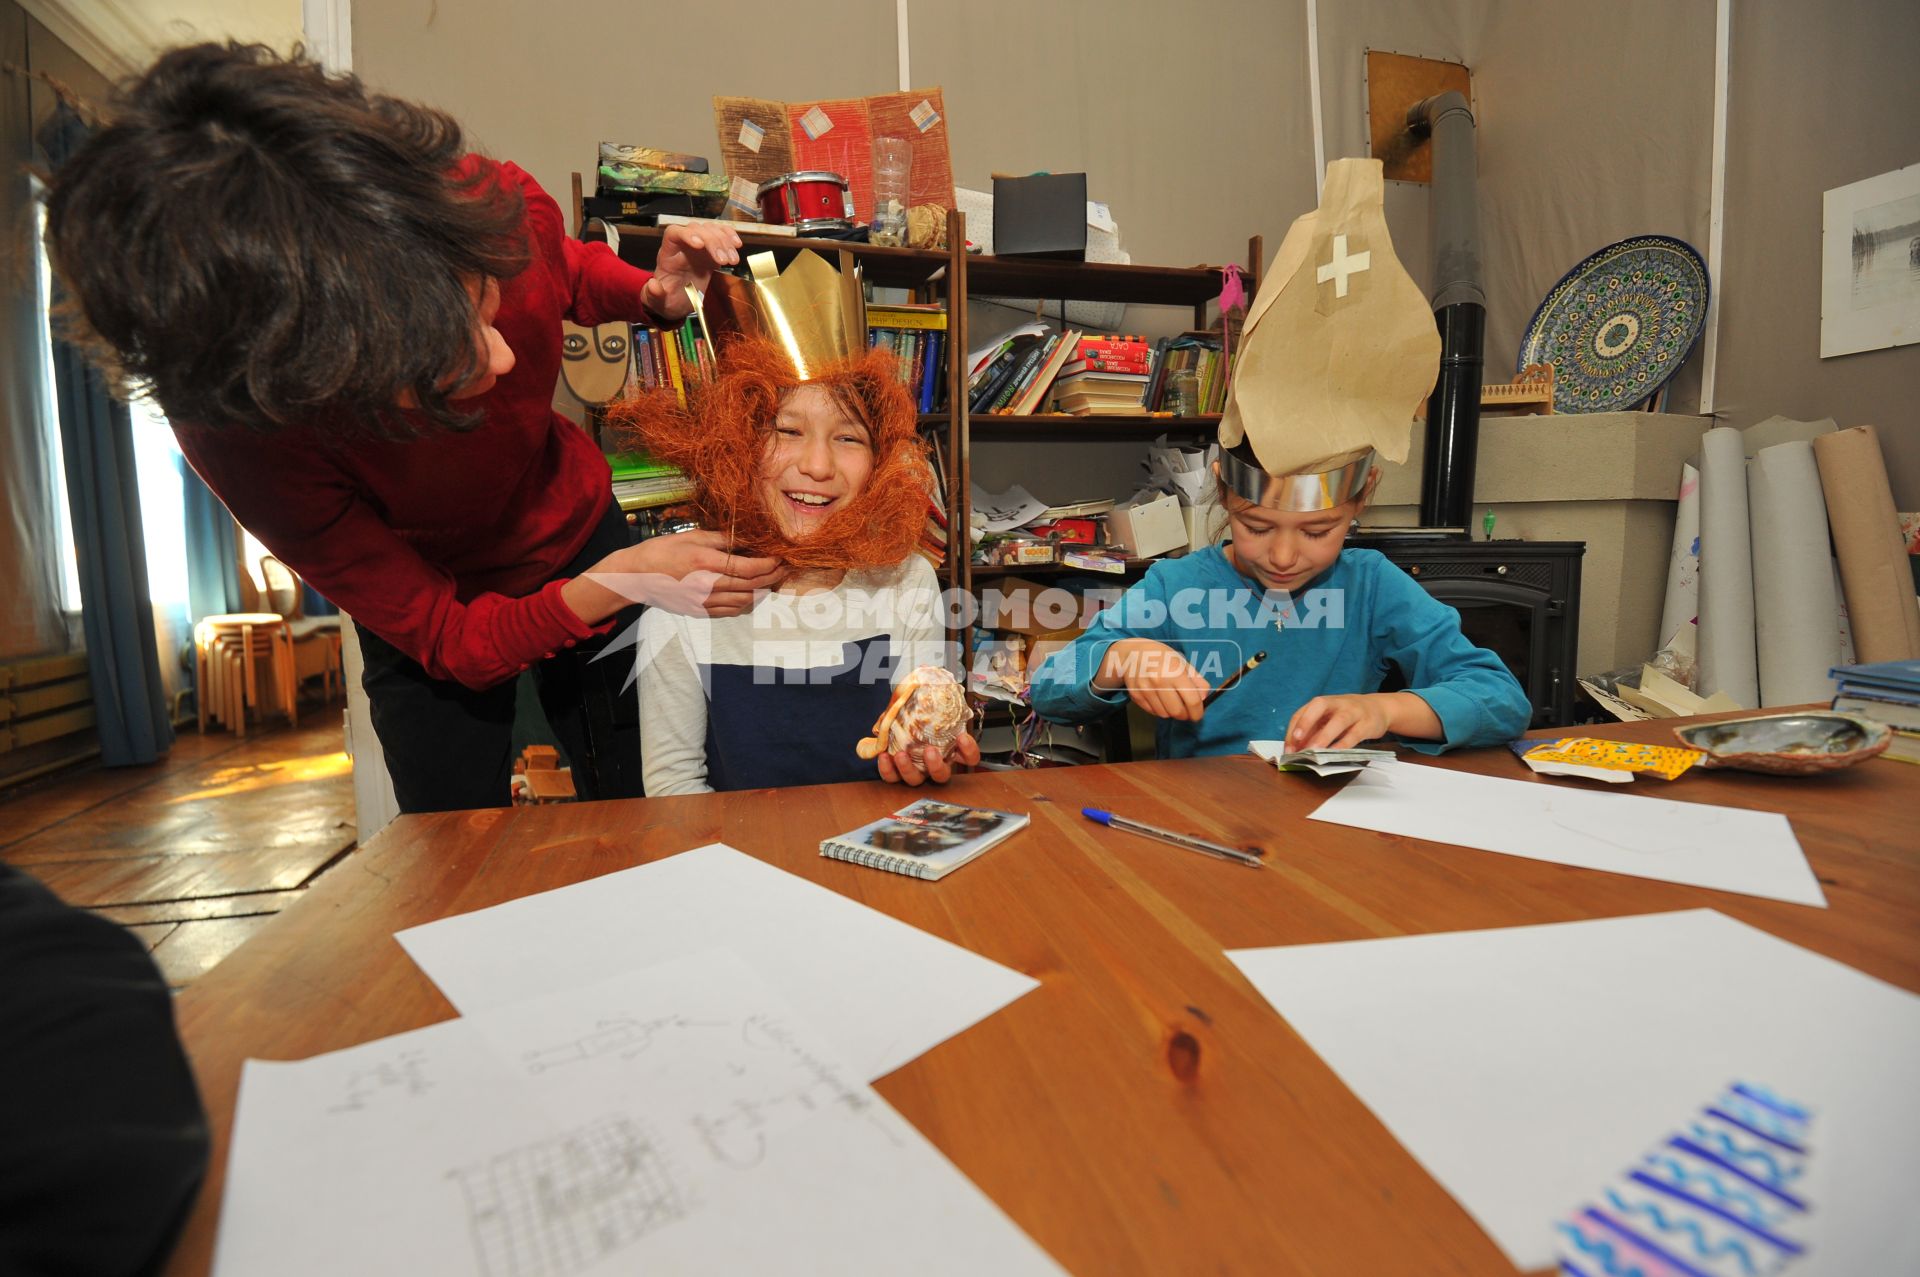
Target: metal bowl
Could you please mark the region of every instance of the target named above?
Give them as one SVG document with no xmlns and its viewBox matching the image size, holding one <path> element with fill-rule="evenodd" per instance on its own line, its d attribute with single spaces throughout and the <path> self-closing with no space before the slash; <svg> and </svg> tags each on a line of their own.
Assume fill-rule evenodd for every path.
<svg viewBox="0 0 1920 1277">
<path fill-rule="evenodd" d="M 1678 727 L 1672 729 L 1683 744 L 1707 754 L 1701 765 L 1787 775 L 1807 775 L 1839 770 L 1886 751 L 1893 733 L 1887 725 L 1843 713 L 1803 712 L 1760 716 Z"/>
</svg>

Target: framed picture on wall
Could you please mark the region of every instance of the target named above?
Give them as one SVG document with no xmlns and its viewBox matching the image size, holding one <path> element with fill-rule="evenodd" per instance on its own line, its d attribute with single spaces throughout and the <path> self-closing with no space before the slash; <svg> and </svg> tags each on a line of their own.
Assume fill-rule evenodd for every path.
<svg viewBox="0 0 1920 1277">
<path fill-rule="evenodd" d="M 1920 342 L 1920 168 L 1917 164 L 1831 190 L 1824 193 L 1821 358 Z"/>
</svg>

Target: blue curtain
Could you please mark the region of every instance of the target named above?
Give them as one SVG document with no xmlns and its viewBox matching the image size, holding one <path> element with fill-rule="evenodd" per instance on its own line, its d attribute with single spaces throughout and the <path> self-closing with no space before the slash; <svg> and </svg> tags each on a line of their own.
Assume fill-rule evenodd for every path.
<svg viewBox="0 0 1920 1277">
<path fill-rule="evenodd" d="M 82 617 L 102 759 L 110 767 L 157 761 L 174 740 L 162 685 L 149 589 L 129 412 L 111 397 L 101 377 L 72 346 L 55 338 L 53 354 L 56 396 L 82 600 Z M 63 104 L 40 136 L 55 169 L 85 140 L 86 126 Z"/>
<path fill-rule="evenodd" d="M 309 617 L 332 616 L 339 614 L 339 609 L 302 579 L 303 616 Z"/>
<path fill-rule="evenodd" d="M 190 618 L 195 623 L 206 616 L 236 613 L 244 609 L 238 571 L 238 536 L 235 522 L 227 508 L 181 456 L 176 460 L 182 479 Z"/>
</svg>

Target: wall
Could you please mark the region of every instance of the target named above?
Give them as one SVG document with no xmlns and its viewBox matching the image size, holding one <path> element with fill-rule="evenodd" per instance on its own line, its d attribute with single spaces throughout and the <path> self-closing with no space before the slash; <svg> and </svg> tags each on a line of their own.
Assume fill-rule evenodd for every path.
<svg viewBox="0 0 1920 1277">
<path fill-rule="evenodd" d="M 1778 413 L 1803 420 L 1833 416 L 1842 426 L 1873 424 L 1879 432 L 1899 509 L 1920 510 L 1920 344 L 1820 359 L 1822 192 L 1920 161 L 1920 73 L 1920 6 L 1909 0 L 1833 0 L 1811 7 L 1788 0 L 1739 0 L 1734 9 L 1727 176 L 1727 230 L 1716 406 L 1731 424 L 1745 425 Z"/>
<path fill-rule="evenodd" d="M 894 5 L 888 0 L 840 0 L 828 21 L 812 18 L 788 3 L 742 0 L 690 21 L 678 7 L 592 0 L 560 8 L 511 0 L 391 0 L 354 7 L 354 71 L 382 91 L 443 107 L 461 121 L 477 148 L 521 165 L 570 212 L 569 177 L 576 170 L 591 179 L 600 140 L 622 141 L 708 155 L 718 154 L 712 96 L 730 94 L 802 99 L 873 94 L 895 89 Z"/>
</svg>

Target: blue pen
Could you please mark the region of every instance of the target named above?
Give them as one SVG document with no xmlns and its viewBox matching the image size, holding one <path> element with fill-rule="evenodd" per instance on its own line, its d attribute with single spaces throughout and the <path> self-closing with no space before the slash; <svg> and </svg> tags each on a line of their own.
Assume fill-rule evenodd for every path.
<svg viewBox="0 0 1920 1277">
<path fill-rule="evenodd" d="M 1257 855 L 1192 836 L 1182 834 L 1119 816 L 1102 809 L 1088 807 L 1083 809 L 1082 814 L 1096 823 L 1157 839 L 1203 854 L 1233 861 L 1253 867 L 1263 867 L 1263 862 Z"/>
</svg>

